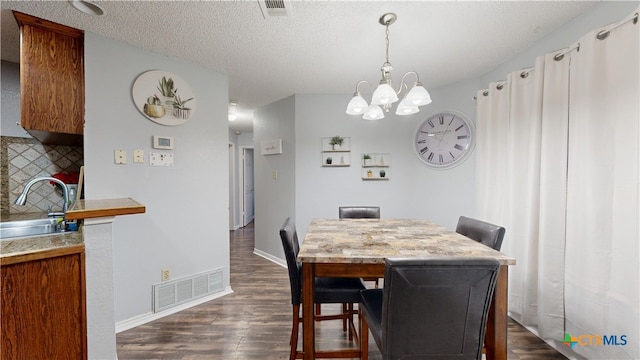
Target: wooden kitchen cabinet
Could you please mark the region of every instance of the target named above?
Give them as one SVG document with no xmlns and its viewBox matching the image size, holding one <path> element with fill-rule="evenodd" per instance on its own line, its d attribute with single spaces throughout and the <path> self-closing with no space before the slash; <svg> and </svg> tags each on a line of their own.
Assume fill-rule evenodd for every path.
<svg viewBox="0 0 640 360">
<path fill-rule="evenodd" d="M 1 359 L 87 359 L 84 245 L 76 245 L 32 254 L 3 258 L 0 268 L 1 286 Z"/>
<path fill-rule="evenodd" d="M 84 36 L 83 31 L 17 12 L 13 12 L 20 28 L 21 38 L 20 78 L 21 86 L 21 126 L 42 143 L 81 146 L 84 123 Z"/>
</svg>

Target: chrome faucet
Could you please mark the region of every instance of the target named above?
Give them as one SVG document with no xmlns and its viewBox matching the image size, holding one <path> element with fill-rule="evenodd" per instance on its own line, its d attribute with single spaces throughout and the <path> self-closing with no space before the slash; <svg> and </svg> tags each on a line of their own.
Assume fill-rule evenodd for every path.
<svg viewBox="0 0 640 360">
<path fill-rule="evenodd" d="M 25 185 L 23 190 L 15 202 L 16 205 L 20 205 L 22 206 L 26 204 L 27 194 L 31 187 L 36 183 L 42 181 L 52 181 L 60 185 L 61 185 L 63 193 L 63 200 L 62 213 L 58 213 L 49 211 L 48 216 L 66 216 L 66 211 L 67 213 L 69 199 L 68 190 L 66 184 L 60 180 L 56 178 L 50 177 L 38 177 L 40 178 L 35 178 L 30 181 Z"/>
</svg>

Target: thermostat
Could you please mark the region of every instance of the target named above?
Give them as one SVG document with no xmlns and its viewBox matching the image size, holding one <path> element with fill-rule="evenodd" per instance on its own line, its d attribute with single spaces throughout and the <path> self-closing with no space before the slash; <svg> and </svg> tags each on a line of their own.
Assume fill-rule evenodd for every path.
<svg viewBox="0 0 640 360">
<path fill-rule="evenodd" d="M 174 138 L 172 137 L 160 136 L 153 136 L 153 148 L 158 149 L 174 149 Z"/>
</svg>

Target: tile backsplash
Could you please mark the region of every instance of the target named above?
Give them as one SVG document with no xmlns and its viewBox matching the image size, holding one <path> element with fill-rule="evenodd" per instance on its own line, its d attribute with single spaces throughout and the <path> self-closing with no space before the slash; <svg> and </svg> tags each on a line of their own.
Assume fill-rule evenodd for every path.
<svg viewBox="0 0 640 360">
<path fill-rule="evenodd" d="M 26 205 L 22 206 L 15 205 L 14 203 L 28 181 L 36 177 L 49 176 L 63 172 L 78 172 L 83 164 L 83 147 L 52 145 L 43 145 L 34 139 L 2 136 L 0 140 L 0 186 L 2 215 L 17 214 L 37 212 L 46 212 L 51 206 L 54 210 L 62 208 L 62 192 L 58 186 L 53 186 L 48 182 L 35 183 L 29 192 Z"/>
</svg>

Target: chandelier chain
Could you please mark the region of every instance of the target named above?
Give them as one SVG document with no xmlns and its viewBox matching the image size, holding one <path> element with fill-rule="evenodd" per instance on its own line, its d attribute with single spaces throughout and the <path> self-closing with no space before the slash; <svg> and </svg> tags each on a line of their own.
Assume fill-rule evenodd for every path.
<svg viewBox="0 0 640 360">
<path fill-rule="evenodd" d="M 387 23 L 386 26 L 386 63 L 389 63 L 389 23 Z"/>
</svg>

